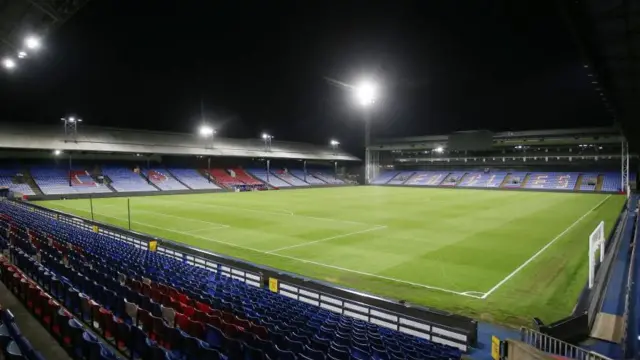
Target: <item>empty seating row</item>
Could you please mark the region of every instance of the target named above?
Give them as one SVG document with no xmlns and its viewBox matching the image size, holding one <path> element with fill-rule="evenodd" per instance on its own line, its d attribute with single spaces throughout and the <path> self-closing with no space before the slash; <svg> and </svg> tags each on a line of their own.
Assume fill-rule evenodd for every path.
<svg viewBox="0 0 640 360">
<path fill-rule="evenodd" d="M 291 184 L 288 183 L 279 178 L 263 169 L 251 169 L 247 171 L 253 176 L 259 179 L 265 183 L 275 188 L 291 187 Z"/>
<path fill-rule="evenodd" d="M 529 173 L 529 180 L 524 184 L 524 188 L 556 190 L 574 190 L 579 174 L 577 173 L 555 173 Z"/>
<path fill-rule="evenodd" d="M 44 359 L 38 352 L 36 352 L 33 348 L 28 340 L 22 335 L 20 330 L 16 323 L 13 314 L 7 309 L 5 309 L 0 306 L 0 355 L 5 359 L 22 359 L 33 360 Z"/>
<path fill-rule="evenodd" d="M 162 190 L 188 190 L 187 187 L 178 181 L 167 171 L 163 169 L 145 169 L 144 173 L 147 178 L 151 182 L 157 187 Z"/>
<path fill-rule="evenodd" d="M 16 221 L 16 226 L 36 232 L 44 239 L 53 239 L 61 244 L 56 251 L 63 252 L 72 268 L 83 269 L 82 276 L 89 276 L 104 289 L 95 298 L 102 299 L 103 306 L 118 315 L 126 311 L 121 308 L 129 305 L 113 299 L 123 298 L 157 317 L 162 316 L 166 307 L 174 310 L 174 328 L 202 342 L 191 342 L 203 351 L 211 349 L 234 359 L 414 359 L 461 358 L 459 350 L 338 314 L 273 293 L 267 289 L 257 288 L 210 270 L 186 264 L 172 257 L 137 248 L 121 241 L 49 219 L 7 203 L 0 205 L 0 211 Z M 166 329 L 177 337 L 171 321 L 151 320 L 138 310 L 127 312 L 129 317 L 134 314 L 144 317 L 142 328 L 152 341 L 171 347 L 177 345 L 163 336 Z M 77 278 L 77 287 L 95 289 L 94 285 L 69 272 L 69 279 Z M 67 271 L 62 261 L 57 260 L 50 264 L 61 272 Z M 54 253 L 44 240 L 41 248 L 46 248 L 48 253 Z M 128 316 L 122 315 L 124 324 Z"/>
<path fill-rule="evenodd" d="M 221 189 L 215 183 L 210 181 L 201 174 L 196 169 L 180 168 L 171 168 L 167 170 L 178 180 L 183 183 L 191 189 L 197 190 L 210 189 Z"/>
<path fill-rule="evenodd" d="M 157 191 L 157 188 L 151 185 L 142 177 L 131 169 L 123 167 L 103 167 L 102 171 L 103 175 L 107 176 L 111 181 L 110 185 L 118 192 L 127 192 L 150 191 Z"/>
<path fill-rule="evenodd" d="M 28 278 L 15 266 L 11 264 L 7 258 L 0 257 L 0 279 L 3 283 L 26 307 L 43 325 L 73 358 L 104 360 L 117 360 L 118 358 L 93 335 L 85 331 L 86 327 L 82 326 L 71 313 L 67 312 L 56 299 L 50 297 L 40 285 Z M 9 311 L 0 308 L 0 342 L 6 359 L 19 359 L 38 360 L 44 358 L 32 348 L 28 340 L 23 337 L 14 322 L 13 316 Z M 11 257 L 14 262 L 36 261 L 17 248 L 11 247 Z M 7 248 L 8 244 L 3 237 L 0 241 L 0 247 Z M 30 273 L 29 276 L 34 277 L 36 273 Z M 25 245 L 21 241 L 17 245 Z"/>
<path fill-rule="evenodd" d="M 291 174 L 287 169 L 282 169 L 284 170 L 272 170 L 271 173 L 272 176 L 276 176 L 281 179 L 293 186 L 308 186 L 309 184 L 301 179 Z"/>
<path fill-rule="evenodd" d="M 487 171 L 483 172 L 475 171 L 466 172 L 462 171 L 449 171 L 445 172 L 431 171 L 386 171 L 379 174 L 371 183 L 379 185 L 384 184 L 422 186 L 472 187 L 477 188 L 517 188 L 553 190 L 619 192 L 624 190 L 621 186 L 621 177 L 619 173 L 605 173 L 553 172 L 523 172 Z M 630 174 L 630 183 L 635 183 L 635 174 Z M 598 191 L 598 183 L 603 184 Z"/>
<path fill-rule="evenodd" d="M 31 167 L 31 175 L 38 186 L 45 195 L 54 195 L 80 193 L 107 193 L 112 191 L 108 187 L 96 183 L 86 171 L 82 170 L 75 170 L 70 172 L 66 169 L 46 167 Z"/>
<path fill-rule="evenodd" d="M 302 180 L 311 185 L 325 185 L 326 183 L 327 182 L 323 181 L 309 173 L 308 172 L 305 176 L 305 172 L 302 170 L 298 169 L 294 169 L 289 171 L 292 175 Z"/>
<path fill-rule="evenodd" d="M 20 193 L 24 195 L 35 195 L 35 193 L 31 187 L 31 186 L 25 183 L 16 183 L 14 176 L 0 176 L 0 187 L 7 187 L 12 191 Z"/>
</svg>

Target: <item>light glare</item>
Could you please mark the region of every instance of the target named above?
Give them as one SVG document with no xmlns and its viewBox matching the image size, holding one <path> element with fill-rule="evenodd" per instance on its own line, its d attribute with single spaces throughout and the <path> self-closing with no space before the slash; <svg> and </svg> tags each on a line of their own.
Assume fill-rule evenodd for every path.
<svg viewBox="0 0 640 360">
<path fill-rule="evenodd" d="M 18 58 L 22 59 L 26 57 L 27 55 L 28 54 L 24 51 L 20 51 L 19 53 L 18 51 Z"/>
<path fill-rule="evenodd" d="M 30 36 L 25 39 L 25 44 L 27 48 L 35 50 L 36 49 L 40 48 L 41 44 L 40 39 L 34 36 Z"/>
<path fill-rule="evenodd" d="M 12 58 L 6 57 L 8 58 L 4 58 L 2 62 L 3 66 L 7 69 L 12 69 L 16 67 L 16 63 Z"/>
<path fill-rule="evenodd" d="M 215 130 L 211 127 L 206 125 L 202 125 L 204 126 L 201 126 L 199 131 L 201 136 L 205 136 L 204 137 L 213 135 L 214 133 L 215 135 Z"/>
<path fill-rule="evenodd" d="M 57 150 L 57 149 L 53 151 L 53 154 L 56 156 L 60 155 L 62 152 L 61 150 Z"/>
<path fill-rule="evenodd" d="M 335 146 L 336 146 L 340 144 L 339 141 L 335 140 L 331 139 L 333 140 L 330 140 L 330 145 Z"/>
<path fill-rule="evenodd" d="M 443 147 L 438 147 L 433 150 L 437 153 L 442 153 L 444 151 Z"/>
<path fill-rule="evenodd" d="M 374 103 L 376 99 L 377 93 L 377 88 L 375 84 L 369 81 L 364 81 L 357 86 L 356 85 L 355 91 L 355 95 L 357 102 L 363 106 L 368 106 Z"/>
</svg>

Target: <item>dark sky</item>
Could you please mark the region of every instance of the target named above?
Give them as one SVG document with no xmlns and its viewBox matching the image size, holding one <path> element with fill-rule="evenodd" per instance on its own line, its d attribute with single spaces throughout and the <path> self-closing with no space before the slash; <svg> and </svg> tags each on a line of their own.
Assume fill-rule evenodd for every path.
<svg viewBox="0 0 640 360">
<path fill-rule="evenodd" d="M 7 121 L 36 122 L 57 122 L 59 117 L 76 112 L 89 124 L 178 131 L 196 131 L 203 99 L 205 117 L 215 122 L 222 136 L 253 137 L 266 130 L 279 139 L 324 143 L 335 136 L 349 149 L 362 142 L 362 112 L 351 101 L 350 92 L 326 83 L 324 76 L 350 83 L 372 76 L 382 86 L 382 97 L 373 110 L 374 135 L 411 136 L 475 129 L 513 130 L 601 125 L 612 124 L 592 85 L 561 14 L 552 0 L 480 1 L 476 0 L 418 1 L 288 1 L 94 0 L 46 40 L 46 49 L 15 73 L 0 75 L 0 115 Z"/>
</svg>

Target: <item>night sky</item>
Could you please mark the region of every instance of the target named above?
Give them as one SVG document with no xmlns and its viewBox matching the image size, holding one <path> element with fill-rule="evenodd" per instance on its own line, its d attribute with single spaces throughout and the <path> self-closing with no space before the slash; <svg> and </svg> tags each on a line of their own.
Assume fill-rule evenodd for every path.
<svg viewBox="0 0 640 360">
<path fill-rule="evenodd" d="M 254 137 L 267 130 L 278 139 L 326 143 L 331 136 L 339 139 L 349 149 L 356 149 L 362 142 L 362 113 L 346 90 L 326 83 L 325 76 L 353 84 L 364 78 L 374 78 L 382 88 L 381 98 L 373 110 L 374 136 L 414 136 L 475 129 L 518 130 L 603 125 L 613 124 L 593 86 L 555 1 L 537 0 L 491 1 L 286 1 L 94 0 L 46 39 L 46 49 L 17 72 L 0 75 L 0 113 L 2 121 L 56 123 L 61 116 L 75 113 L 94 125 L 194 132 L 201 120 L 201 101 L 204 105 L 204 117 L 214 123 L 223 137 Z"/>
</svg>

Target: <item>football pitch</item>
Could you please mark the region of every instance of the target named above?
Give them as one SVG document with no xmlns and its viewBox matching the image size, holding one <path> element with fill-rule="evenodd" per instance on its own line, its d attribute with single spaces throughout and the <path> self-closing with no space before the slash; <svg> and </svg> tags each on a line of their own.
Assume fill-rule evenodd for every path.
<svg viewBox="0 0 640 360">
<path fill-rule="evenodd" d="M 534 315 L 549 323 L 570 314 L 587 279 L 588 236 L 603 219 L 609 233 L 624 203 L 624 196 L 615 195 L 508 191 L 434 189 L 368 186 L 278 191 L 151 196 L 130 198 L 131 229 L 230 256 L 396 299 L 458 313 L 482 320 L 513 325 L 529 324 Z M 94 219 L 128 228 L 127 198 L 93 199 Z M 90 201 L 83 199 L 38 202 L 48 207 L 90 218 Z"/>
</svg>

